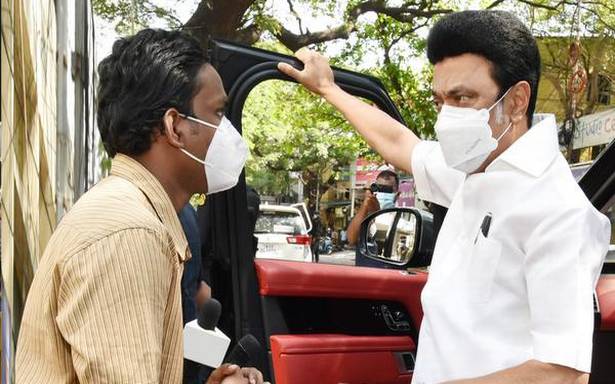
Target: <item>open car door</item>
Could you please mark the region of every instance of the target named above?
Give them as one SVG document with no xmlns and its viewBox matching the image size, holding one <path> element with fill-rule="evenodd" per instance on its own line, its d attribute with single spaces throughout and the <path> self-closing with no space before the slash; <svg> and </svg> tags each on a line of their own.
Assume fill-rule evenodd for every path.
<svg viewBox="0 0 615 384">
<path fill-rule="evenodd" d="M 253 334 L 263 346 L 263 370 L 266 378 L 279 384 L 328 383 L 409 383 L 413 369 L 418 331 L 421 319 L 420 293 L 426 281 L 426 275 L 343 265 L 332 265 L 252 258 L 246 214 L 245 174 L 241 176 L 239 184 L 231 190 L 208 197 L 206 218 L 211 224 L 216 254 L 226 254 L 230 264 L 228 278 L 232 286 L 232 298 L 223 304 L 223 318 L 233 318 L 234 329 L 226 329 L 235 341 L 246 334 Z M 243 125 L 242 113 L 248 94 L 259 84 L 272 79 L 291 81 L 277 70 L 277 62 L 284 61 L 299 66 L 298 62 L 292 57 L 221 41 L 213 41 L 210 51 L 212 63 L 221 76 L 229 99 L 227 116 L 241 133 Z M 335 81 L 346 91 L 370 101 L 401 122 L 401 116 L 378 79 L 352 72 L 335 69 Z M 213 295 L 218 298 L 219 288 L 212 286 Z"/>
<path fill-rule="evenodd" d="M 598 282 L 594 302 L 594 308 L 596 316 L 592 362 L 592 372 L 590 378 L 590 384 L 605 384 L 615 382 L 615 365 L 613 365 L 613 358 L 615 351 L 615 208 L 615 140 L 613 140 L 583 175 L 579 181 L 579 185 L 594 207 L 609 217 L 612 226 L 611 245 L 602 269 L 602 273 Z"/>
<path fill-rule="evenodd" d="M 228 289 L 214 285 L 211 290 L 216 298 L 224 295 L 222 319 L 230 319 L 230 326 L 225 330 L 235 341 L 246 334 L 253 334 L 264 347 L 262 369 L 266 378 L 278 384 L 325 383 L 408 383 L 412 375 L 418 332 L 422 317 L 420 294 L 427 278 L 426 273 L 397 270 L 261 259 L 254 261 L 247 218 L 245 178 L 243 174 L 236 188 L 208 197 L 206 219 L 211 225 L 214 252 L 228 260 L 228 273 L 216 279 L 228 283 Z M 300 67 L 299 63 L 292 57 L 221 41 L 213 41 L 210 52 L 212 63 L 221 75 L 229 100 L 227 116 L 238 130 L 242 131 L 243 108 L 250 92 L 259 84 L 272 79 L 292 81 L 277 70 L 277 62 L 284 61 Z M 596 297 L 596 327 L 591 384 L 613 383 L 615 369 L 612 360 L 615 345 L 615 259 L 611 253 L 599 281 Z M 595 207 L 613 219 L 615 215 L 615 143 L 611 144 L 578 183 Z M 336 82 L 346 91 L 370 101 L 399 121 L 404 122 L 381 83 L 375 78 L 347 71 L 334 69 Z M 433 236 L 437 236 L 445 211 L 437 207 L 433 212 Z"/>
</svg>

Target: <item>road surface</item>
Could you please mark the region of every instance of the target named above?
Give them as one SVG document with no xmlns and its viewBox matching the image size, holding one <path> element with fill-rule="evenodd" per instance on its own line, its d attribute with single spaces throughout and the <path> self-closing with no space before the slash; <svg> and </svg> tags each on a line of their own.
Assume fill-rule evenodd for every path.
<svg viewBox="0 0 615 384">
<path fill-rule="evenodd" d="M 344 251 L 335 252 L 330 255 L 325 255 L 321 254 L 319 259 L 319 263 L 326 264 L 351 265 L 355 265 L 355 250 L 342 250 Z"/>
</svg>

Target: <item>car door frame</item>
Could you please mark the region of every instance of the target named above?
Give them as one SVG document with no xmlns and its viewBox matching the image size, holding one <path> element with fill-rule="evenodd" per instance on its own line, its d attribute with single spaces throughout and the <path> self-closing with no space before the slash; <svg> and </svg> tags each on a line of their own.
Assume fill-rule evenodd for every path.
<svg viewBox="0 0 615 384">
<path fill-rule="evenodd" d="M 258 283 L 252 257 L 248 257 L 250 240 L 246 221 L 241 219 L 247 211 L 245 175 L 243 171 L 237 186 L 231 190 L 210 196 L 208 200 L 210 217 L 217 231 L 214 235 L 218 249 L 226 249 L 229 257 L 233 291 L 233 313 L 235 317 L 234 338 L 238 339 L 248 333 L 253 334 L 262 344 L 266 345 L 262 308 L 258 291 Z M 267 80 L 294 81 L 277 70 L 277 63 L 283 61 L 300 68 L 302 64 L 293 57 L 219 40 L 213 40 L 209 51 L 212 63 L 220 74 L 230 101 L 227 116 L 239 132 L 242 132 L 242 110 L 249 93 L 256 85 Z M 601 211 L 615 194 L 615 175 L 612 164 L 615 164 L 615 141 L 613 141 L 580 180 L 579 185 L 593 205 Z M 404 124 L 402 117 L 379 80 L 370 76 L 334 68 L 334 76 L 341 88 L 351 93 L 374 101 L 379 108 Z M 434 231 L 436 237 L 446 212 L 445 208 L 435 207 L 434 212 Z M 615 266 L 604 265 L 602 273 L 615 273 Z M 265 365 L 265 375 L 271 377 L 272 372 L 268 372 L 269 367 Z"/>
<path fill-rule="evenodd" d="M 615 331 L 603 328 L 606 321 L 602 316 L 605 304 L 611 306 L 605 311 L 612 320 L 613 313 L 612 300 L 608 290 L 601 297 L 601 281 L 604 276 L 610 279 L 615 272 L 615 263 L 606 261 L 603 265 L 597 291 L 594 297 L 595 323 L 592 363 L 592 373 L 589 380 L 590 384 L 611 382 L 612 376 L 612 349 L 615 344 Z M 596 209 L 602 212 L 612 204 L 615 197 L 615 139 L 602 152 L 579 181 L 579 185 L 589 200 Z"/>
<path fill-rule="evenodd" d="M 211 205 L 206 219 L 212 221 L 216 248 L 228 253 L 233 291 L 233 311 L 235 327 L 231 335 L 237 340 L 247 334 L 253 334 L 262 344 L 266 345 L 263 317 L 254 262 L 247 247 L 250 242 L 247 225 L 241 213 L 247 211 L 245 196 L 246 192 L 245 169 L 241 175 L 237 186 L 231 190 L 209 196 L 207 204 Z M 255 86 L 267 80 L 295 81 L 278 71 L 277 62 L 286 62 L 301 69 L 302 64 L 293 57 L 221 40 L 212 40 L 209 51 L 211 62 L 221 76 L 229 100 L 226 115 L 238 131 L 242 134 L 242 112 L 248 95 Z M 375 103 L 378 107 L 403 124 L 404 120 L 379 79 L 370 76 L 333 67 L 335 82 L 343 89 L 352 94 L 366 98 Z M 264 365 L 265 375 L 272 378 L 272 372 L 268 372 L 270 366 Z"/>
<path fill-rule="evenodd" d="M 602 211 L 610 205 L 615 197 L 615 140 L 612 140 L 610 144 L 606 147 L 594 161 L 592 165 L 579 180 L 578 184 L 588 199 L 597 210 Z M 604 263 L 602 270 L 602 274 L 615 274 L 615 263 Z"/>
</svg>

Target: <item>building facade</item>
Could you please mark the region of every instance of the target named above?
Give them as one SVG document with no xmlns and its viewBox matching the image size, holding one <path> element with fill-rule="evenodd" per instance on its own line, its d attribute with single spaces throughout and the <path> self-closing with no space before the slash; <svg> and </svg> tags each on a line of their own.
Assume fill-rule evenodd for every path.
<svg viewBox="0 0 615 384">
<path fill-rule="evenodd" d="M 23 308 L 37 264 L 53 231 L 63 214 L 93 181 L 94 160 L 89 158 L 93 151 L 94 119 L 94 33 L 90 1 L 81 0 L 62 0 L 50 1 L 28 0 L 1 0 L 1 123 L 2 128 L 0 149 L 1 173 L 1 212 L 2 322 L 2 383 L 12 383 L 15 347 Z"/>
<path fill-rule="evenodd" d="M 611 111 L 615 109 L 615 38 L 606 36 L 585 37 L 581 38 L 578 62 L 585 75 L 582 81 L 584 85 L 577 98 L 576 110 L 574 114 L 577 121 L 575 130 L 569 138 L 574 141 L 571 146 L 573 150 L 568 160 L 573 163 L 593 160 L 609 141 L 615 138 L 615 120 L 610 118 Z M 566 37 L 543 37 L 537 39 L 542 61 L 542 70 L 537 101 L 536 112 L 554 113 L 559 124 L 562 125 L 568 115 L 572 114 L 570 107 L 571 94 L 570 89 L 571 65 L 571 46 L 573 39 Z M 583 135 L 589 133 L 602 140 L 583 140 Z M 563 147 L 570 143 L 562 142 Z"/>
</svg>

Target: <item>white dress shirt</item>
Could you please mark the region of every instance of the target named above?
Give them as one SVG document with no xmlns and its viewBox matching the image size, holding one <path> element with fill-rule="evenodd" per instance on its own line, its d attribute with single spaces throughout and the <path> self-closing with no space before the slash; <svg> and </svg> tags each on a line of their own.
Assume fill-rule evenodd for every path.
<svg viewBox="0 0 615 384">
<path fill-rule="evenodd" d="M 422 293 L 424 316 L 420 331 L 416 366 L 412 384 L 428 384 L 457 379 L 477 377 L 521 364 L 531 359 L 567 366 L 588 373 L 591 366 L 593 319 L 593 294 L 610 239 L 610 221 L 592 206 L 576 183 L 566 161 L 559 151 L 554 116 L 549 116 L 534 126 L 489 165 L 485 172 L 467 176 L 446 166 L 439 143 L 424 141 L 416 146 L 412 158 L 412 169 L 418 193 L 422 199 L 449 207 L 436 243 L 428 281 Z M 481 222 L 489 212 L 493 218 L 486 238 L 480 232 Z"/>
</svg>

